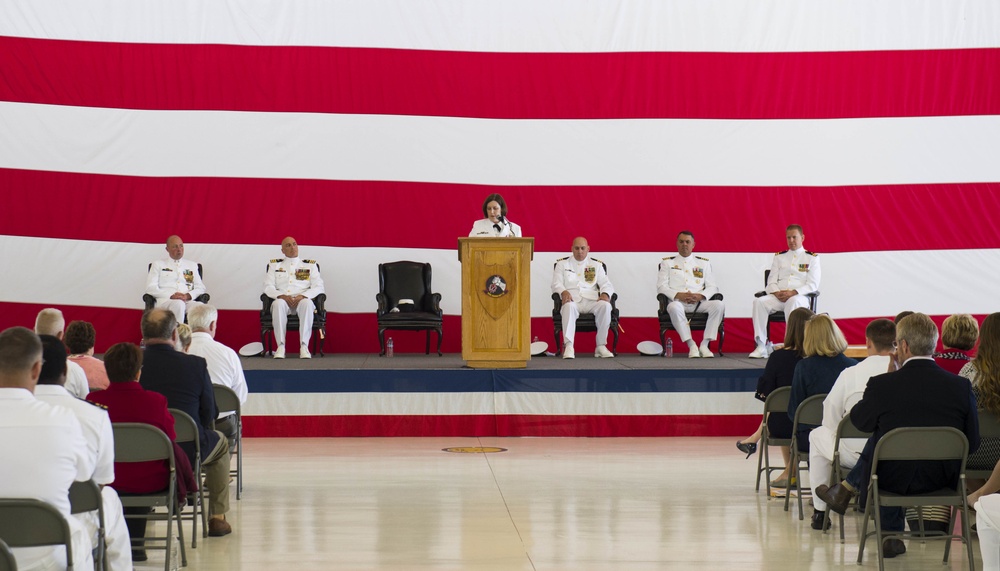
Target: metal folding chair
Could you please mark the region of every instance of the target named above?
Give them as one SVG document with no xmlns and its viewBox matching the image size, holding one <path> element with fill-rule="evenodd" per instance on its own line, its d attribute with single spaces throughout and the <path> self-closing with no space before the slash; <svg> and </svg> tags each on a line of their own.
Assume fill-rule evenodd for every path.
<svg viewBox="0 0 1000 571">
<path fill-rule="evenodd" d="M 17 565 L 13 554 L 8 545 L 0 538 L 0 571 L 17 571 Z"/>
<path fill-rule="evenodd" d="M 784 469 L 784 466 L 774 468 L 770 463 L 769 450 L 770 446 L 790 446 L 792 439 L 772 438 L 769 433 L 766 422 L 769 413 L 774 412 L 781 414 L 786 414 L 791 391 L 791 387 L 780 387 L 769 394 L 765 401 L 762 422 L 762 436 L 760 442 L 761 452 L 759 452 L 755 492 L 760 490 L 761 475 L 764 474 L 767 482 L 766 490 L 769 498 L 771 493 L 770 476 L 771 471 Z"/>
<path fill-rule="evenodd" d="M 32 499 L 0 499 L 0 539 L 12 548 L 64 545 L 66 553 L 67 571 L 73 571 L 73 556 L 71 532 L 67 521 L 57 508 L 43 501 Z"/>
<path fill-rule="evenodd" d="M 203 537 L 208 537 L 207 513 L 205 508 L 203 479 L 201 469 L 200 438 L 197 425 L 189 415 L 178 409 L 170 408 L 169 411 L 173 417 L 176 437 L 175 442 L 179 444 L 191 442 L 195 450 L 194 456 L 195 460 L 192 464 L 192 470 L 199 485 L 197 492 L 189 492 L 187 496 L 187 503 L 192 509 L 189 515 L 182 506 L 179 511 L 181 519 L 190 519 L 192 523 L 192 547 L 197 548 L 199 512 L 203 526 Z"/>
<path fill-rule="evenodd" d="M 94 547 L 94 557 L 95 569 L 101 569 L 107 571 L 108 567 L 106 552 L 106 535 L 105 518 L 102 493 L 98 485 L 92 479 L 84 482 L 75 481 L 69 489 L 69 498 L 71 506 L 71 513 L 75 514 L 96 511 L 98 515 L 97 543 Z"/>
<path fill-rule="evenodd" d="M 233 412 L 236 424 L 236 438 L 234 454 L 236 458 L 236 468 L 230 471 L 230 476 L 235 477 L 236 481 L 237 500 L 240 500 L 243 488 L 242 447 L 242 424 L 241 405 L 238 397 L 234 391 L 228 387 L 223 385 L 213 384 L 215 400 L 220 414 L 229 412 Z"/>
<path fill-rule="evenodd" d="M 842 481 L 845 475 L 844 469 L 839 448 L 840 444 L 843 439 L 857 438 L 862 438 L 866 439 L 871 437 L 872 433 L 862 431 L 855 426 L 851 420 L 849 413 L 843 418 L 839 424 L 835 439 L 830 481 L 831 485 Z M 839 519 L 840 537 L 841 543 L 845 543 L 845 533 L 844 516 L 839 514 Z M 827 533 L 827 528 L 829 524 L 832 510 L 827 509 L 825 513 L 823 527 L 824 534 Z"/>
<path fill-rule="evenodd" d="M 799 424 L 812 425 L 821 425 L 823 416 L 823 402 L 827 396 L 825 393 L 811 396 L 802 401 L 796 409 L 793 421 L 791 444 L 791 464 L 799 475 L 795 479 L 795 485 L 798 498 L 799 519 L 803 521 L 804 517 L 802 494 L 803 473 L 801 464 L 804 460 L 806 469 L 808 473 L 808 454 L 804 459 L 800 458 L 798 435 Z M 784 509 L 788 512 L 790 495 L 792 484 L 792 479 L 790 476 L 787 481 Z"/>
</svg>

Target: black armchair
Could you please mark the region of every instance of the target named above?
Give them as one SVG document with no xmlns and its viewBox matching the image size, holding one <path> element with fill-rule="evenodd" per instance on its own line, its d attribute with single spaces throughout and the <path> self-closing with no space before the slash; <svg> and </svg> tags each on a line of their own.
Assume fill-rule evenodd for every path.
<svg viewBox="0 0 1000 571">
<path fill-rule="evenodd" d="M 440 357 L 443 331 L 443 313 L 440 307 L 441 294 L 431 292 L 432 269 L 430 264 L 410 261 L 398 261 L 378 265 L 379 284 L 379 292 L 376 296 L 378 332 L 380 347 L 380 357 L 386 354 L 385 330 L 395 330 L 426 331 L 426 340 L 425 353 L 429 355 L 431 331 L 437 331 L 437 352 Z M 399 300 L 411 299 L 414 303 L 400 305 Z"/>
<path fill-rule="evenodd" d="M 322 293 L 311 299 L 315 307 L 310 352 L 318 353 L 322 358 L 326 331 L 327 312 L 325 308 L 326 294 Z M 266 335 L 273 331 L 273 320 L 271 312 L 271 307 L 274 300 L 265 294 L 261 294 L 262 308 L 260 313 L 261 341 L 264 348 L 262 355 L 273 353 L 273 335 Z M 300 325 L 298 315 L 290 311 L 287 317 L 286 331 L 299 331 Z"/>
<path fill-rule="evenodd" d="M 144 310 L 148 311 L 154 307 L 156 302 L 156 298 L 148 294 L 143 294 L 142 299 L 144 303 Z M 203 303 L 207 303 L 210 299 L 210 295 L 206 293 L 194 298 L 194 300 Z M 201 263 L 197 263 L 197 269 L 200 277 L 203 279 L 203 268 Z M 147 265 L 147 273 L 151 267 L 151 263 Z"/>
<path fill-rule="evenodd" d="M 767 320 L 766 333 L 769 341 L 770 337 L 770 327 L 772 323 L 786 323 L 784 312 L 778 311 L 769 315 Z M 809 301 L 809 308 L 812 312 L 816 313 L 818 305 L 818 298 L 821 292 L 817 291 L 811 293 L 805 294 Z M 761 290 L 753 295 L 757 298 L 767 295 L 767 291 Z M 764 280 L 765 288 L 769 277 L 770 269 L 764 271 Z"/>
<path fill-rule="evenodd" d="M 658 317 L 661 346 L 665 347 L 666 343 L 666 331 L 671 330 L 675 330 L 667 310 L 667 305 L 672 301 L 665 295 L 661 293 L 656 296 L 659 304 Z M 704 331 L 707 325 L 708 313 L 701 313 L 685 312 L 685 316 L 692 331 L 699 330 Z M 724 322 L 725 318 L 724 314 L 721 323 L 720 321 L 718 332 L 717 345 L 719 356 L 724 356 L 723 352 L 724 332 Z M 724 300 L 722 293 L 717 293 L 710 298 L 710 300 Z"/>
<path fill-rule="evenodd" d="M 553 292 L 552 297 L 554 305 L 552 314 L 557 355 L 562 353 L 563 346 L 562 333 L 562 321 L 561 314 L 562 302 L 561 295 Z M 612 352 L 617 356 L 617 345 L 619 338 L 619 311 L 616 305 L 618 297 L 617 293 L 612 293 L 610 301 L 612 307 L 611 322 L 609 330 L 613 337 Z M 591 314 L 580 314 L 577 320 L 576 327 L 576 332 L 597 332 L 595 316 Z M 606 274 L 607 272 L 606 264 L 601 262 Z"/>
</svg>

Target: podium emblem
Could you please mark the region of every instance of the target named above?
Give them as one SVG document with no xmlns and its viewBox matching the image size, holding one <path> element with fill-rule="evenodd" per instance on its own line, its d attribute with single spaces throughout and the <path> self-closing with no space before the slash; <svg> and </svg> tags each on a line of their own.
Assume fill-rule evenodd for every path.
<svg viewBox="0 0 1000 571">
<path fill-rule="evenodd" d="M 506 295 L 507 291 L 507 284 L 503 277 L 497 274 L 489 276 L 486 281 L 484 293 L 490 297 L 497 298 Z"/>
</svg>

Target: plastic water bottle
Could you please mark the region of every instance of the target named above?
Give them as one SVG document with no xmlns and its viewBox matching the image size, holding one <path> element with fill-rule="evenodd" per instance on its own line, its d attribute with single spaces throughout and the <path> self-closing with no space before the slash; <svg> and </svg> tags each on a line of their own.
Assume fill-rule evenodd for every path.
<svg viewBox="0 0 1000 571">
<path fill-rule="evenodd" d="M 393 339 L 390 337 L 387 342 L 386 355 L 390 358 L 394 356 L 394 348 Z"/>
<path fill-rule="evenodd" d="M 666 344 L 664 357 L 668 358 L 672 358 L 673 356 L 673 352 L 672 339 L 668 339 Z"/>
<path fill-rule="evenodd" d="M 536 334 L 536 336 L 534 336 L 532 343 L 536 343 L 539 342 L 539 338 Z"/>
</svg>

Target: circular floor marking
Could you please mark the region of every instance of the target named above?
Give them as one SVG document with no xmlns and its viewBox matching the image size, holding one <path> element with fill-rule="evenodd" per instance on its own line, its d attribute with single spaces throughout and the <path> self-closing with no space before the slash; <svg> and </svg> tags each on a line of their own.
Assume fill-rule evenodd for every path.
<svg viewBox="0 0 1000 571">
<path fill-rule="evenodd" d="M 494 447 L 450 447 L 441 449 L 446 452 L 457 453 L 495 453 L 508 451 L 504 448 Z"/>
</svg>

